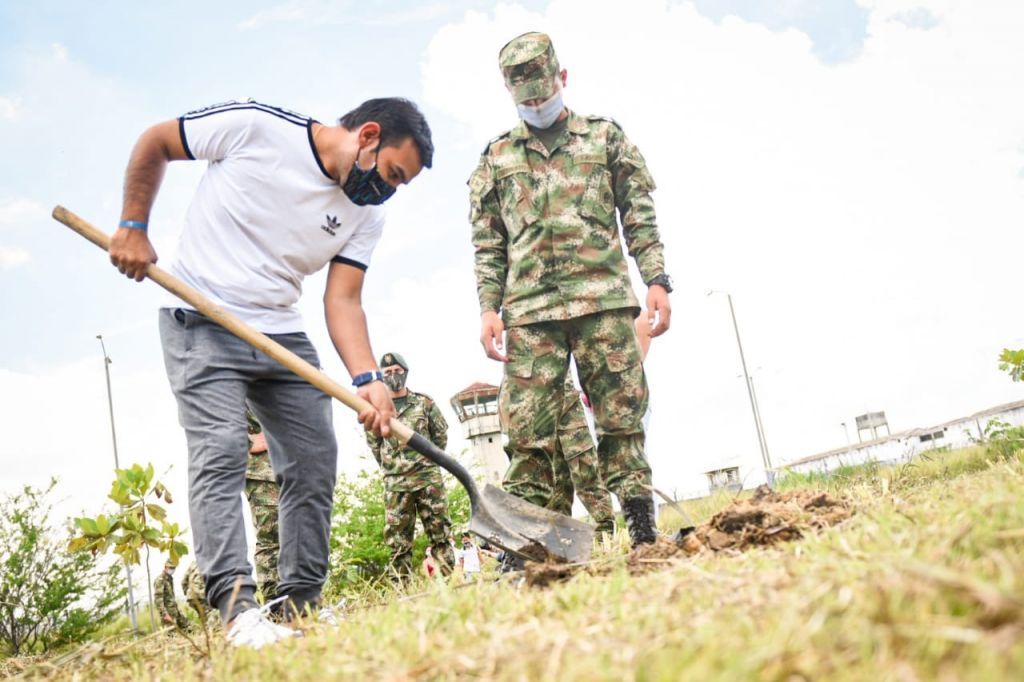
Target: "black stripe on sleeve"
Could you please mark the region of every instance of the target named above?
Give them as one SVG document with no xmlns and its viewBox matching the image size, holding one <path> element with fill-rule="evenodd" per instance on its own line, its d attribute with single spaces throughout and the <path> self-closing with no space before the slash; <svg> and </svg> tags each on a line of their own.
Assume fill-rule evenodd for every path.
<svg viewBox="0 0 1024 682">
<path fill-rule="evenodd" d="M 340 255 L 331 258 L 331 262 L 335 263 L 339 263 L 349 265 L 363 271 L 367 271 L 367 265 Z"/>
<path fill-rule="evenodd" d="M 179 133 L 182 145 L 188 159 L 195 160 L 195 158 L 189 147 L 187 140 L 184 123 L 185 119 L 184 116 L 178 118 L 179 128 Z"/>
</svg>

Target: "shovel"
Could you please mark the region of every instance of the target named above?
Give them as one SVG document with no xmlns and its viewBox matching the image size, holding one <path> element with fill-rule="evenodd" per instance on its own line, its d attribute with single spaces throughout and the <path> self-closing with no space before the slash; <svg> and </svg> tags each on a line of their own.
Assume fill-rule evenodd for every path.
<svg viewBox="0 0 1024 682">
<path fill-rule="evenodd" d="M 488 484 L 481 493 L 467 470 L 454 459 L 402 422 L 392 417 L 390 423 L 391 435 L 451 473 L 467 491 L 471 506 L 470 531 L 490 543 L 516 556 L 533 561 L 551 560 L 578 563 L 590 559 L 594 532 L 588 524 L 526 502 Z M 186 302 L 208 318 L 286 367 L 300 377 L 358 413 L 371 405 L 298 356 L 213 303 L 194 289 L 154 264 L 149 264 L 147 277 Z M 53 217 L 105 251 L 109 248 L 109 236 L 65 208 L 58 206 L 52 212 Z"/>
</svg>

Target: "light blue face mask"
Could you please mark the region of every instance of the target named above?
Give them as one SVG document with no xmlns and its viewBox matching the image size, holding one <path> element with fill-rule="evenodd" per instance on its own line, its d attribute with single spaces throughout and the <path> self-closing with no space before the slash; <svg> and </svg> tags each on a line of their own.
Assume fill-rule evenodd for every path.
<svg viewBox="0 0 1024 682">
<path fill-rule="evenodd" d="M 536 106 L 529 106 L 522 104 L 517 104 L 517 110 L 521 119 L 534 128 L 543 129 L 548 128 L 555 123 L 564 108 L 561 88 L 548 99 Z"/>
</svg>

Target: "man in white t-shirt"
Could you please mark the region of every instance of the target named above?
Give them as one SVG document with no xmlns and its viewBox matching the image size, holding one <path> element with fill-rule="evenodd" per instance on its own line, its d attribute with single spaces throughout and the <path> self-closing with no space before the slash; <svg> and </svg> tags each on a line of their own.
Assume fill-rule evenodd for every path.
<svg viewBox="0 0 1024 682">
<path fill-rule="evenodd" d="M 471 535 L 467 532 L 464 532 L 461 537 L 462 548 L 456 551 L 457 557 L 457 561 L 463 572 L 466 581 L 470 582 L 474 581 L 481 571 L 481 563 L 478 549 L 472 541 Z"/>
<path fill-rule="evenodd" d="M 145 229 L 167 162 L 199 158 L 209 162 L 187 213 L 176 255 L 168 270 L 201 293 L 316 366 L 320 365 L 296 307 L 303 278 L 329 264 L 324 306 L 329 334 L 360 395 L 373 406 L 358 415 L 365 428 L 387 437 L 394 409 L 370 344 L 361 298 L 364 275 L 385 221 L 381 204 L 432 162 L 433 147 L 429 126 L 414 104 L 398 97 L 366 101 L 330 127 L 290 111 L 252 101 L 217 104 L 150 127 L 138 140 L 126 169 L 122 220 L 110 243 L 110 260 L 125 275 L 140 282 L 156 256 Z M 170 301 L 158 314 L 166 368 L 188 441 L 189 510 L 198 564 L 206 581 L 208 601 L 219 609 L 233 643 L 257 647 L 292 634 L 262 617 L 254 599 L 255 584 L 247 557 L 240 493 L 244 489 L 247 405 L 262 423 L 281 490 L 279 511 L 280 545 L 278 594 L 287 599 L 279 607 L 286 618 L 317 606 L 327 571 L 329 525 L 337 457 L 329 397 L 181 302 Z"/>
</svg>

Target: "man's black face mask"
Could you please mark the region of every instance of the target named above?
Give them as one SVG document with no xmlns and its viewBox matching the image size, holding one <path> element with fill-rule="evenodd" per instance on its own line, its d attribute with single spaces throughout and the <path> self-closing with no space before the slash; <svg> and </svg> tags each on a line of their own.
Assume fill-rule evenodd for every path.
<svg viewBox="0 0 1024 682">
<path fill-rule="evenodd" d="M 368 170 L 362 170 L 359 166 L 357 157 L 345 181 L 341 186 L 342 190 L 351 201 L 358 206 L 373 205 L 380 205 L 395 194 L 396 188 L 384 180 L 378 171 L 377 160 L 379 156 L 380 146 L 378 145 L 373 164 Z"/>
</svg>

